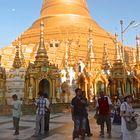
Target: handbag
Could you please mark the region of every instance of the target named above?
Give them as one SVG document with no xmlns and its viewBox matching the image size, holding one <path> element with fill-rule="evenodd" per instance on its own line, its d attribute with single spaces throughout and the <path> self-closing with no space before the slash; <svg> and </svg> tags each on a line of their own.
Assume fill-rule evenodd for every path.
<svg viewBox="0 0 140 140">
<path fill-rule="evenodd" d="M 136 129 L 137 127 L 137 122 L 135 117 L 130 118 L 129 120 L 125 119 L 126 125 L 126 127 L 128 131 L 132 131 Z"/>
</svg>

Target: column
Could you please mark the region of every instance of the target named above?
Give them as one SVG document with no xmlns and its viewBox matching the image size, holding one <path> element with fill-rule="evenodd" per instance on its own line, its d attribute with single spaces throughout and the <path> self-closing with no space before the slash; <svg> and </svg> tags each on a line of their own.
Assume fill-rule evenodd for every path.
<svg viewBox="0 0 140 140">
<path fill-rule="evenodd" d="M 24 88 L 25 92 L 24 95 L 25 101 L 27 99 L 29 95 L 28 96 L 28 91 L 29 79 L 26 79 L 25 82 L 25 90 Z"/>
<path fill-rule="evenodd" d="M 53 78 L 52 83 L 52 103 L 56 103 L 55 92 L 55 80 Z"/>
<path fill-rule="evenodd" d="M 130 81 L 130 85 L 131 89 L 130 87 L 130 93 L 135 97 L 134 93 L 135 95 L 134 90 L 133 80 Z"/>
<path fill-rule="evenodd" d="M 87 99 L 88 99 L 87 86 L 87 82 L 85 80 L 85 88 L 84 86 L 85 94 L 87 95 L 85 95 Z"/>
<path fill-rule="evenodd" d="M 95 82 L 94 85 L 94 93 L 96 97 L 98 96 L 97 93 L 97 87 Z"/>
<path fill-rule="evenodd" d="M 39 97 L 38 96 L 39 88 L 39 84 L 38 79 L 35 79 L 35 98 Z"/>
<path fill-rule="evenodd" d="M 117 90 L 116 89 L 116 81 L 113 81 L 113 97 L 115 95 Z M 114 80 L 114 79 L 113 78 L 113 80 Z"/>
</svg>

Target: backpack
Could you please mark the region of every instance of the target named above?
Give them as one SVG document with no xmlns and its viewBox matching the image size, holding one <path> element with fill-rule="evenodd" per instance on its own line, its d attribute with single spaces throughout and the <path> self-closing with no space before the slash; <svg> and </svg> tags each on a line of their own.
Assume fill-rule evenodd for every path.
<svg viewBox="0 0 140 140">
<path fill-rule="evenodd" d="M 99 115 L 105 116 L 103 115 L 108 115 L 109 111 L 109 108 L 108 97 L 104 96 L 105 97 L 101 97 L 98 99 L 99 109 Z"/>
</svg>

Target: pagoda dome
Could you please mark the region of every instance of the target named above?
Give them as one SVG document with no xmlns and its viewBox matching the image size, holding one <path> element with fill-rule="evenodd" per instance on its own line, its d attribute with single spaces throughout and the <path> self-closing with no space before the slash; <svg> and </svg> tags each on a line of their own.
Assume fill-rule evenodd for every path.
<svg viewBox="0 0 140 140">
<path fill-rule="evenodd" d="M 109 51 L 110 51 L 110 58 L 113 62 L 114 57 L 115 43 L 115 37 L 106 31 L 96 23 L 96 21 L 92 19 L 89 12 L 86 0 L 43 0 L 43 4 L 41 9 L 39 18 L 24 32 L 20 35 L 20 40 L 21 38 L 23 47 L 22 45 L 24 55 L 27 62 L 32 61 L 34 61 L 36 54 L 38 46 L 40 34 L 40 24 L 42 20 L 44 24 L 44 37 L 45 47 L 46 47 L 49 60 L 57 64 L 60 68 L 63 64 L 63 60 L 65 56 L 66 49 L 65 45 L 66 40 L 68 40 L 71 44 L 71 49 L 73 57 L 75 62 L 74 63 L 80 59 L 85 59 L 83 60 L 85 63 L 88 50 L 87 44 L 89 27 L 93 29 L 93 37 L 94 43 L 93 41 L 94 46 L 93 48 L 94 50 L 96 59 L 99 63 L 102 62 L 103 47 L 105 42 L 107 42 L 107 46 Z M 6 55 L 6 51 L 2 51 L 1 55 Z M 17 41 L 13 41 L 12 44 L 15 45 Z M 52 47 L 55 42 L 55 50 L 54 47 Z M 5 60 L 2 61 L 6 61 L 7 61 L 7 57 Z M 6 62 L 5 63 L 4 65 L 7 65 Z M 7 49 L 10 47 L 6 48 Z M 9 65 L 10 63 L 7 64 Z"/>
</svg>

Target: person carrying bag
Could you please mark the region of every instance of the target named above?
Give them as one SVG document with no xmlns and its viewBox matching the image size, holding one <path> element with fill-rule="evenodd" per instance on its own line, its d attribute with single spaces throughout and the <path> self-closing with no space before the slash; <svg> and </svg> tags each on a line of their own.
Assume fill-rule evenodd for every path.
<svg viewBox="0 0 140 140">
<path fill-rule="evenodd" d="M 123 140 L 137 140 L 136 130 L 137 126 L 137 123 L 135 117 L 136 113 L 135 115 L 134 110 L 132 107 L 132 102 L 133 100 L 131 95 L 127 95 L 124 99 L 124 101 L 121 105 L 120 109 L 121 123 L 121 129 L 123 136 Z"/>
</svg>

